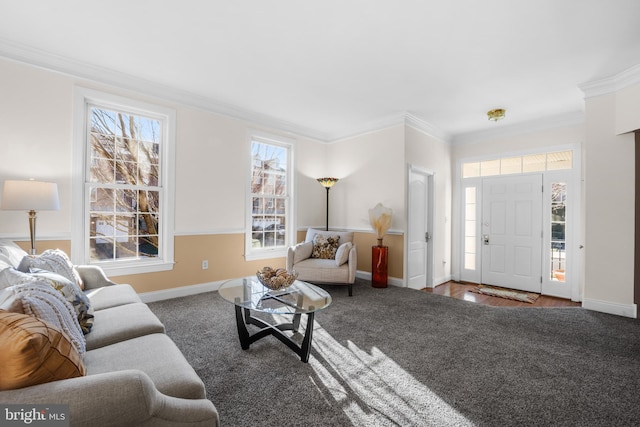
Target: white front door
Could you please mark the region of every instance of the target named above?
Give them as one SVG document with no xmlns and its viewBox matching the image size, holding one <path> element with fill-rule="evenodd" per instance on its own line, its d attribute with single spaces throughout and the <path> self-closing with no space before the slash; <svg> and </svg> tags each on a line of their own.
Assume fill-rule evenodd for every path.
<svg viewBox="0 0 640 427">
<path fill-rule="evenodd" d="M 542 174 L 487 178 L 483 179 L 483 190 L 481 236 L 482 242 L 482 283 L 532 292 L 540 292 L 542 275 Z"/>
<path fill-rule="evenodd" d="M 430 229 L 432 208 L 430 201 L 432 174 L 411 167 L 409 171 L 408 200 L 408 233 L 407 286 L 416 289 L 422 289 L 426 287 L 433 287 L 431 268 L 431 233 Z"/>
</svg>

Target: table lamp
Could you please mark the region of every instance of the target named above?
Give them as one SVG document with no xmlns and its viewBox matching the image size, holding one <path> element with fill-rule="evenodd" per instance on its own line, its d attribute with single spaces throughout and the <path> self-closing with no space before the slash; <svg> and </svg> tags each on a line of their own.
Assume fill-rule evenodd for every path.
<svg viewBox="0 0 640 427">
<path fill-rule="evenodd" d="M 29 222 L 31 246 L 30 254 L 35 256 L 36 252 L 35 244 L 36 226 L 36 211 L 41 210 L 59 210 L 58 188 L 56 183 L 44 182 L 32 180 L 5 180 L 4 183 L 2 197 L 0 206 L 2 210 L 24 210 L 28 211 L 29 217 Z"/>
</svg>

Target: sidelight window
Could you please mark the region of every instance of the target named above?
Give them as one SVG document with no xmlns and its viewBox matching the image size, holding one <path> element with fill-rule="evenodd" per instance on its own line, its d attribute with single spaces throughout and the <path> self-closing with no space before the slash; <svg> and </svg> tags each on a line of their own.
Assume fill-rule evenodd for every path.
<svg viewBox="0 0 640 427">
<path fill-rule="evenodd" d="M 551 280 L 561 282 L 565 282 L 566 266 L 566 227 L 567 211 L 566 207 L 567 195 L 567 186 L 566 182 L 553 182 L 551 185 L 551 201 L 550 246 Z"/>
</svg>

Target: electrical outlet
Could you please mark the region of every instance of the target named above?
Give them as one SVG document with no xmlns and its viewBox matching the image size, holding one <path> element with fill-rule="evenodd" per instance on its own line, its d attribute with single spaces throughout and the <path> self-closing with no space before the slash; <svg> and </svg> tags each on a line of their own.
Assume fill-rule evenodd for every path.
<svg viewBox="0 0 640 427">
<path fill-rule="evenodd" d="M 208 260 L 202 260 L 202 269 L 204 270 L 208 269 Z"/>
</svg>

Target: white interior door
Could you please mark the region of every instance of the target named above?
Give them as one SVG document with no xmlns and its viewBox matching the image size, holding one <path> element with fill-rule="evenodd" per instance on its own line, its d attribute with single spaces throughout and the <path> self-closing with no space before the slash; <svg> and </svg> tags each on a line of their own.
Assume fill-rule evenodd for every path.
<svg viewBox="0 0 640 427">
<path fill-rule="evenodd" d="M 427 287 L 433 287 L 431 259 L 431 232 L 430 227 L 432 215 L 431 191 L 433 174 L 410 167 L 409 171 L 408 200 L 408 229 L 407 286 L 416 289 L 421 289 Z"/>
<path fill-rule="evenodd" d="M 542 266 L 542 174 L 487 178 L 483 179 L 482 224 L 482 283 L 533 292 L 541 292 Z"/>
</svg>

